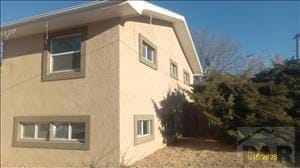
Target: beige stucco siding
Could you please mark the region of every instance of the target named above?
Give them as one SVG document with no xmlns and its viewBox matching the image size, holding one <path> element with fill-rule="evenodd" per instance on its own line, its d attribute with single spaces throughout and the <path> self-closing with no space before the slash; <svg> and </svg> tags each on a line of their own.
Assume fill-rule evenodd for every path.
<svg viewBox="0 0 300 168">
<path fill-rule="evenodd" d="M 43 34 L 38 34 L 6 41 L 4 47 L 4 58 L 1 70 L 1 148 L 1 163 L 12 165 L 47 166 L 84 166 L 101 159 L 95 166 L 115 166 L 120 164 L 129 164 L 142 158 L 160 148 L 164 147 L 163 138 L 159 130 L 160 124 L 155 111 L 154 105 L 159 105 L 169 91 L 173 91 L 179 87 L 190 89 L 183 81 L 183 69 L 189 72 L 192 83 L 192 72 L 186 59 L 173 28 L 172 24 L 163 21 L 153 20 L 151 25 L 149 18 L 143 17 L 125 18 L 89 24 L 86 43 L 86 73 L 84 78 L 43 82 L 41 79 L 43 43 Z M 13 125 L 13 116 L 50 116 L 90 115 L 90 146 L 88 151 L 55 149 L 12 147 Z M 154 115 L 154 140 L 134 146 L 134 115 Z M 139 34 L 141 34 L 157 47 L 157 71 L 139 61 Z M 178 81 L 170 76 L 170 58 L 178 64 Z"/>
<path fill-rule="evenodd" d="M 169 90 L 173 90 L 179 86 L 189 90 L 189 87 L 183 83 L 183 68 L 189 72 L 192 78 L 192 73 L 183 53 L 173 28 L 171 24 L 165 22 L 154 20 L 149 24 L 149 18 L 141 17 L 134 18 L 125 20 L 120 26 L 120 148 L 120 154 L 125 163 L 128 164 L 140 159 L 160 148 L 164 147 L 162 135 L 159 130 L 159 121 L 156 116 L 156 112 L 154 108 L 154 103 L 159 104 L 167 94 Z M 155 116 L 154 129 L 154 139 L 155 140 L 134 146 L 134 114 L 151 114 Z M 144 64 L 139 61 L 139 32 L 157 46 L 158 69 L 156 70 Z M 178 81 L 170 77 L 170 58 L 177 62 L 178 66 Z"/>
<path fill-rule="evenodd" d="M 5 42 L 4 51 L 4 58 L 1 70 L 1 163 L 12 165 L 58 166 L 82 166 L 83 162 L 87 166 L 94 160 L 104 157 L 98 164 L 98 165 L 107 160 L 114 164 L 118 164 L 119 158 L 119 56 L 119 27 L 115 21 L 111 21 L 89 24 L 88 27 L 88 38 L 86 42 L 86 74 L 85 78 L 44 82 L 41 81 L 41 69 L 43 45 L 43 34 L 39 34 L 7 41 Z M 13 125 L 13 116 L 46 116 L 48 115 L 54 116 L 81 115 L 90 115 L 90 151 L 53 149 L 12 147 Z"/>
</svg>

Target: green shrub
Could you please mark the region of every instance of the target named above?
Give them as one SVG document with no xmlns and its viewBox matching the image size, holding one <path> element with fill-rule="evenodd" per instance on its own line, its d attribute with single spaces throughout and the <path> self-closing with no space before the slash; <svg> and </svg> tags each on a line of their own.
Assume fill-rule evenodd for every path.
<svg viewBox="0 0 300 168">
<path fill-rule="evenodd" d="M 202 83 L 194 86 L 192 97 L 198 109 L 206 115 L 215 131 L 215 136 L 219 138 L 225 142 L 234 143 L 236 142 L 237 132 L 237 127 L 265 127 L 270 126 L 274 127 L 281 126 L 290 126 L 295 124 L 295 123 L 292 117 L 288 115 L 287 111 L 293 107 L 292 101 L 286 97 L 288 89 L 285 85 L 277 84 L 269 81 L 267 82 L 255 83 L 249 78 L 245 77 L 220 74 L 212 74 L 205 77 Z"/>
</svg>

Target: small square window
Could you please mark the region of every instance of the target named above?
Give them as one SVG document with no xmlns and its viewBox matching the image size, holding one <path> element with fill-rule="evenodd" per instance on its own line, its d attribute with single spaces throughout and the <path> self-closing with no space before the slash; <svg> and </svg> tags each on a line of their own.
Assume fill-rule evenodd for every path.
<svg viewBox="0 0 300 168">
<path fill-rule="evenodd" d="M 154 69 L 157 69 L 157 50 L 156 46 L 143 36 L 140 33 L 139 38 L 139 58 L 140 62 L 145 64 Z"/>
<path fill-rule="evenodd" d="M 69 139 L 69 124 L 63 123 L 54 123 L 53 132 L 53 139 Z"/>
<path fill-rule="evenodd" d="M 21 139 L 45 139 L 49 137 L 49 124 L 41 123 L 35 124 L 37 123 L 21 123 Z"/>
<path fill-rule="evenodd" d="M 84 140 L 85 136 L 85 124 L 83 123 L 72 123 L 71 126 L 72 130 L 71 139 Z"/>
<path fill-rule="evenodd" d="M 138 132 L 137 133 L 138 137 L 149 136 L 151 131 L 151 121 L 149 120 L 138 120 L 137 123 L 137 128 Z"/>
<path fill-rule="evenodd" d="M 170 61 L 170 73 L 171 77 L 172 77 L 176 79 L 178 79 L 178 70 L 177 63 L 175 61 L 171 60 Z"/>
<path fill-rule="evenodd" d="M 154 117 L 153 115 L 136 115 L 134 116 L 135 128 L 135 140 L 134 138 L 135 145 L 136 145 L 150 141 L 154 139 L 153 121 Z"/>
<path fill-rule="evenodd" d="M 35 124 L 29 123 L 25 123 L 27 124 L 22 124 L 21 127 L 21 131 L 22 129 L 21 134 L 21 138 L 24 139 L 34 139 L 35 137 Z"/>
<path fill-rule="evenodd" d="M 68 140 L 73 140 L 84 141 L 85 135 L 85 124 L 83 123 L 54 123 L 53 130 L 53 139 L 61 140 L 59 139 Z"/>
</svg>

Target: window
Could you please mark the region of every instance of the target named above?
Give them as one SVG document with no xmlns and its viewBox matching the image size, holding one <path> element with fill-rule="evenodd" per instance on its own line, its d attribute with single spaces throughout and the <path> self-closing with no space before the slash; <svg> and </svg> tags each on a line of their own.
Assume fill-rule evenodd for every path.
<svg viewBox="0 0 300 168">
<path fill-rule="evenodd" d="M 80 69 L 80 56 L 81 50 L 80 52 L 82 39 L 82 34 L 76 34 L 74 35 L 73 35 L 58 37 L 51 39 L 51 45 L 50 50 L 51 58 L 50 56 L 51 62 L 50 69 L 51 73 L 59 72 L 64 71 L 79 71 Z"/>
<path fill-rule="evenodd" d="M 35 140 L 44 139 L 44 140 L 49 138 L 49 129 L 52 125 L 52 131 L 53 129 L 52 136 L 52 140 L 73 140 L 84 141 L 85 135 L 85 124 L 83 123 L 64 123 L 66 122 L 53 123 L 49 122 L 49 123 L 38 124 L 34 123 L 21 123 L 21 134 L 20 139 L 30 139 Z"/>
<path fill-rule="evenodd" d="M 14 146 L 19 147 L 42 147 L 49 148 L 84 149 L 88 149 L 89 143 L 89 116 L 85 116 L 55 117 L 51 116 L 49 117 L 15 117 L 14 125 Z"/>
<path fill-rule="evenodd" d="M 62 123 L 54 123 L 53 126 L 53 139 L 56 140 L 70 140 L 84 141 L 85 133 L 85 124 L 83 123 L 66 123 L 60 122 Z"/>
<path fill-rule="evenodd" d="M 185 70 L 184 69 L 183 75 L 184 83 L 188 85 L 190 84 L 190 77 L 189 73 Z"/>
<path fill-rule="evenodd" d="M 49 124 L 45 123 L 41 123 L 37 124 L 33 123 L 21 123 L 21 134 L 20 138 L 23 139 L 41 140 L 45 140 L 45 139 L 49 138 Z"/>
<path fill-rule="evenodd" d="M 139 59 L 141 63 L 143 63 L 148 66 L 154 69 L 157 69 L 157 50 L 156 46 L 147 39 L 142 35 L 140 33 L 139 38 L 139 50 L 140 54 Z"/>
<path fill-rule="evenodd" d="M 143 45 L 142 43 L 143 47 L 142 46 L 143 50 L 143 54 L 142 56 L 143 56 L 145 60 L 150 61 L 148 62 L 152 63 L 154 62 L 153 58 L 154 60 L 154 49 L 149 45 L 145 42 L 143 40 Z"/>
<path fill-rule="evenodd" d="M 153 115 L 136 115 L 134 116 L 135 134 L 134 141 L 135 145 L 136 145 L 150 141 L 154 139 L 153 121 L 154 117 Z"/>
<path fill-rule="evenodd" d="M 44 81 L 66 79 L 85 77 L 85 46 L 86 32 L 86 28 L 76 28 L 78 29 L 73 29 L 55 33 L 49 33 L 49 36 L 45 35 L 45 50 L 43 56 L 43 61 L 42 80 Z"/>
<path fill-rule="evenodd" d="M 137 123 L 137 136 L 139 137 L 148 136 L 150 135 L 151 127 L 151 120 L 138 120 Z"/>
<path fill-rule="evenodd" d="M 178 79 L 178 70 L 177 63 L 175 61 L 171 60 L 170 61 L 170 73 L 171 77 L 175 78 L 173 79 Z"/>
</svg>

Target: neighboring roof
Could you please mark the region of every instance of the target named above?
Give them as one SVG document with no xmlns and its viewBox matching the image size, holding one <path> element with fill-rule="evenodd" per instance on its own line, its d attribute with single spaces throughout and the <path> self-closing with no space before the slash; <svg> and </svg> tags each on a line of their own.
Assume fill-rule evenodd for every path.
<svg viewBox="0 0 300 168">
<path fill-rule="evenodd" d="M 17 38 L 22 36 L 35 34 L 45 32 L 46 30 L 46 25 L 48 22 L 48 30 L 51 31 L 85 24 L 97 21 L 104 20 L 112 18 L 133 16 L 138 15 L 142 15 L 166 21 L 173 23 L 174 29 L 177 35 L 179 41 L 187 58 L 192 70 L 194 74 L 202 74 L 202 70 L 200 62 L 188 27 L 186 22 L 184 16 L 178 14 L 145 1 L 95 1 L 87 3 L 81 5 L 52 12 L 20 20 L 14 22 L 1 25 L 1 31 L 5 32 L 14 29 L 16 30 L 12 38 Z"/>
</svg>

